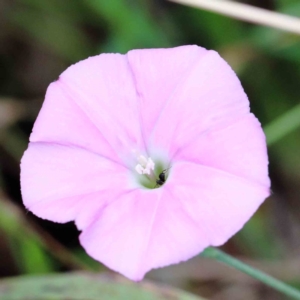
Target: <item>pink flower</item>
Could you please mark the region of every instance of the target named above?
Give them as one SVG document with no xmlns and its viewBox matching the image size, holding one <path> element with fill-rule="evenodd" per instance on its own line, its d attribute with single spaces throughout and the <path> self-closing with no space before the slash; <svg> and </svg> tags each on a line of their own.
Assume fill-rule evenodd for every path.
<svg viewBox="0 0 300 300">
<path fill-rule="evenodd" d="M 66 222 L 74 220 L 81 233 L 80 242 L 89 255 L 111 268 L 134 280 L 140 280 L 148 270 L 187 260 L 209 246 L 221 246 L 243 226 L 269 194 L 268 160 L 264 135 L 259 122 L 249 111 L 249 103 L 238 79 L 230 67 L 216 52 L 195 46 L 184 46 L 171 49 L 134 50 L 125 55 L 115 54 L 104 54 L 86 59 L 70 67 L 48 88 L 45 101 L 33 129 L 29 146 L 22 159 L 21 183 L 24 203 L 27 208 L 39 217 L 57 222 Z"/>
</svg>

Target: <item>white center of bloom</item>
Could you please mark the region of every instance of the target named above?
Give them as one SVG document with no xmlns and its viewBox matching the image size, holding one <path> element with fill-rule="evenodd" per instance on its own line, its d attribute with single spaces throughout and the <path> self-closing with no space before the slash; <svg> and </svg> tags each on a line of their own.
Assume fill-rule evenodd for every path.
<svg viewBox="0 0 300 300">
<path fill-rule="evenodd" d="M 137 159 L 139 163 L 136 165 L 135 170 L 140 174 L 146 174 L 150 175 L 152 170 L 154 170 L 155 164 L 151 158 L 150 157 L 146 158 L 145 156 L 141 155 L 139 155 Z"/>
</svg>

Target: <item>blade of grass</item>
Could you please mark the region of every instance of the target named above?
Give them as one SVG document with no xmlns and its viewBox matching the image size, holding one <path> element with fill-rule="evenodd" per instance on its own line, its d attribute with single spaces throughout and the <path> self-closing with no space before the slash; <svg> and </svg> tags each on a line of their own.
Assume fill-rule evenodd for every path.
<svg viewBox="0 0 300 300">
<path fill-rule="evenodd" d="M 269 147 L 291 132 L 299 127 L 300 127 L 300 104 L 297 105 L 264 127 L 264 129 L 267 139 L 267 143 Z"/>
<path fill-rule="evenodd" d="M 275 12 L 269 11 L 265 9 L 254 7 L 250 5 L 235 2 L 226 0 L 168 0 L 174 2 L 181 4 L 204 9 L 225 15 L 234 18 L 246 21 L 253 23 L 267 26 L 298 34 L 300 36 L 300 19 L 298 18 Z"/>
</svg>

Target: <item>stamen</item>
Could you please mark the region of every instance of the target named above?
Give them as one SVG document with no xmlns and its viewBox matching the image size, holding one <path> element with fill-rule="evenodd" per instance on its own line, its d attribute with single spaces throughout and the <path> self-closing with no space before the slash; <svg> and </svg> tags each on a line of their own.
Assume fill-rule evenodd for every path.
<svg viewBox="0 0 300 300">
<path fill-rule="evenodd" d="M 155 166 L 155 164 L 151 158 L 150 157 L 146 158 L 145 156 L 141 155 L 137 158 L 139 164 L 136 165 L 135 170 L 140 174 L 144 174 L 151 175 L 151 171 L 153 171 Z"/>
</svg>

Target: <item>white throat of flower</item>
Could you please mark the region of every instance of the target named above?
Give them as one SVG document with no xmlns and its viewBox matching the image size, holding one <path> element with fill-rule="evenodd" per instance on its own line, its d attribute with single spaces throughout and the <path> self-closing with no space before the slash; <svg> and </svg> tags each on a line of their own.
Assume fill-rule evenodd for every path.
<svg viewBox="0 0 300 300">
<path fill-rule="evenodd" d="M 155 164 L 151 158 L 151 157 L 146 158 L 145 156 L 141 155 L 140 154 L 137 158 L 138 162 L 140 162 L 136 165 L 135 169 L 137 172 L 137 173 L 142 175 L 143 174 L 151 175 L 155 167 Z"/>
</svg>

